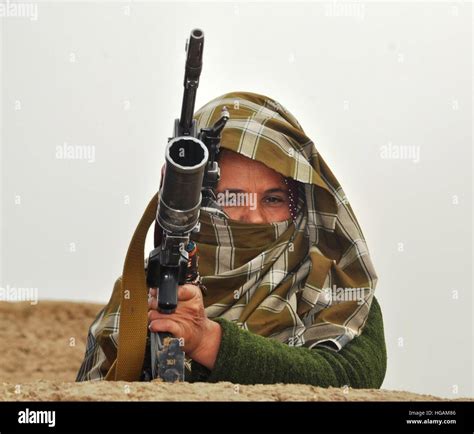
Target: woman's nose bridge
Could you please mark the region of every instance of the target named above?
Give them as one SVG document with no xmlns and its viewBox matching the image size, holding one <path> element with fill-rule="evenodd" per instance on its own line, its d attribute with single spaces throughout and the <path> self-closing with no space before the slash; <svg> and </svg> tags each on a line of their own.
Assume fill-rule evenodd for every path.
<svg viewBox="0 0 474 434">
<path fill-rule="evenodd" d="M 257 202 L 255 207 L 246 206 L 245 209 L 245 217 L 246 221 L 253 223 L 262 223 L 266 222 L 266 218 L 264 213 L 263 211 L 263 207 Z"/>
</svg>

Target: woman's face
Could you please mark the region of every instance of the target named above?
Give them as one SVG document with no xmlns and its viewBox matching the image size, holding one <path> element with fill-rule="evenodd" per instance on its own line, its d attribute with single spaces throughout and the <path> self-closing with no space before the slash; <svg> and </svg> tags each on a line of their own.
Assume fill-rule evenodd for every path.
<svg viewBox="0 0 474 434">
<path fill-rule="evenodd" d="M 221 150 L 219 158 L 221 176 L 216 189 L 218 203 L 232 220 L 236 220 L 247 223 L 270 223 L 283 221 L 290 218 L 288 187 L 284 180 L 283 176 L 261 163 L 238 154 L 227 150 Z"/>
</svg>

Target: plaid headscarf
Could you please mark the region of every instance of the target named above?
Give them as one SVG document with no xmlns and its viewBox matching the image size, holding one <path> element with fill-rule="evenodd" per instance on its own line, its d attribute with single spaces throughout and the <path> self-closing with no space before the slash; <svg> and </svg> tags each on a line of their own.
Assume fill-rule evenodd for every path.
<svg viewBox="0 0 474 434">
<path fill-rule="evenodd" d="M 198 129 L 212 126 L 220 116 L 222 107 L 227 106 L 230 117 L 222 133 L 221 147 L 261 162 L 278 172 L 299 188 L 295 218 L 271 224 L 249 224 L 231 220 L 214 207 L 202 207 L 201 212 L 201 231 L 193 237 L 199 248 L 199 270 L 208 295 L 203 298 L 208 318 L 224 317 L 253 332 L 295 346 L 313 347 L 320 344 L 338 351 L 362 331 L 368 315 L 377 279 L 364 237 L 349 203 L 340 185 L 296 119 L 281 104 L 265 96 L 248 92 L 231 92 L 214 99 L 194 113 Z M 78 375 L 77 380 L 101 379 L 116 358 L 120 309 L 120 280 L 118 280 L 108 305 L 100 312 L 90 328 L 85 358 Z"/>
<path fill-rule="evenodd" d="M 222 107 L 227 106 L 230 117 L 222 133 L 221 147 L 261 162 L 288 178 L 297 181 L 302 187 L 299 197 L 296 219 L 276 223 L 255 225 L 233 221 L 213 214 L 211 209 L 202 209 L 201 232 L 195 236 L 200 252 L 200 271 L 210 294 L 205 298 L 206 312 L 210 318 L 222 317 L 236 322 L 244 328 L 261 335 L 271 337 L 294 346 L 323 344 L 339 349 L 361 332 L 367 318 L 377 279 L 362 232 L 340 185 L 296 120 L 281 104 L 265 96 L 248 92 L 232 92 L 212 100 L 195 113 L 198 129 L 212 126 L 220 116 Z"/>
</svg>

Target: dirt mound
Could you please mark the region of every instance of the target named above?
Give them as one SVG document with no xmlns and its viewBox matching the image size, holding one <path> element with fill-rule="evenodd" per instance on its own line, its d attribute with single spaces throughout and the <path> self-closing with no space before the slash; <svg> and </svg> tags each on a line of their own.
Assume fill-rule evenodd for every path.
<svg viewBox="0 0 474 434">
<path fill-rule="evenodd" d="M 225 382 L 215 384 L 209 383 L 164 383 L 157 381 L 146 383 L 107 382 L 99 381 L 76 383 L 64 383 L 48 381 L 36 381 L 36 382 L 17 385 L 5 383 L 0 385 L 0 400 L 88 401 L 94 400 L 111 401 L 281 401 L 412 401 L 441 400 L 441 398 L 404 392 L 396 392 L 381 390 L 357 389 L 323 388 L 305 385 L 289 385 L 285 384 L 244 386 Z"/>
<path fill-rule="evenodd" d="M 87 400 L 155 400 L 222 401 L 260 400 L 271 401 L 313 401 L 410 400 L 441 400 L 441 398 L 398 391 L 345 389 L 331 388 L 327 389 L 304 385 L 286 385 L 282 384 L 245 386 L 224 382 L 215 384 L 199 383 L 168 384 L 157 381 L 146 383 L 105 382 L 101 381 L 75 383 L 75 377 L 83 358 L 88 328 L 102 306 L 96 304 L 63 302 L 41 301 L 36 305 L 32 305 L 28 302 L 12 303 L 0 302 L 0 349 L 0 400 Z"/>
</svg>

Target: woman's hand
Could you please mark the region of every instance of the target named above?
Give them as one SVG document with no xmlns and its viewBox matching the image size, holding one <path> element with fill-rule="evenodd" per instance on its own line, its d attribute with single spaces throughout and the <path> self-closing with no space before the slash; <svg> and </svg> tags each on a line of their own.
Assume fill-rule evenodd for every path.
<svg viewBox="0 0 474 434">
<path fill-rule="evenodd" d="M 207 318 L 204 308 L 201 291 L 199 287 L 191 284 L 186 284 L 178 287 L 178 305 L 174 314 L 164 314 L 157 311 L 157 291 L 154 287 L 150 289 L 148 320 L 149 318 L 149 329 L 153 332 L 168 332 L 178 338 L 182 338 L 184 342 L 184 351 L 191 358 L 209 369 L 213 369 L 219 348 L 222 336 L 222 331 L 219 324 Z"/>
</svg>

